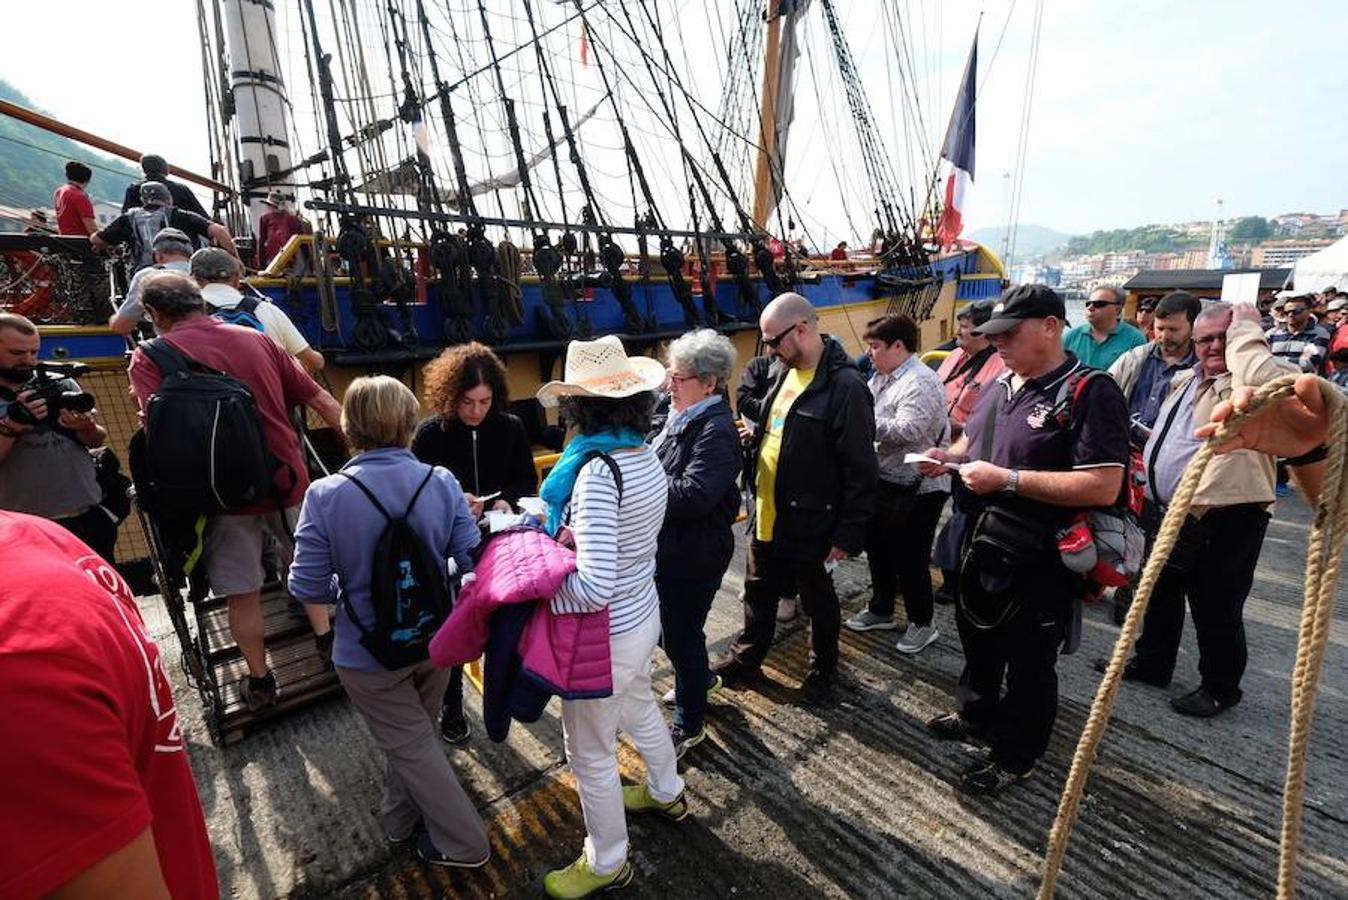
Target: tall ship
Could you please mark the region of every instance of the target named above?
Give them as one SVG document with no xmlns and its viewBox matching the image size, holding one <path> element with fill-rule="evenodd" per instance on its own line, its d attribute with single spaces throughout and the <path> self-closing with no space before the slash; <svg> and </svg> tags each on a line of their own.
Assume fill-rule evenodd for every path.
<svg viewBox="0 0 1348 900">
<path fill-rule="evenodd" d="M 888 4 L 862 10 L 829 0 L 743 0 L 701 4 L 697 23 L 652 0 L 506 0 L 265 3 L 219 0 L 198 4 L 209 164 L 172 166 L 170 175 L 212 195 L 207 209 L 232 232 L 250 271 L 246 281 L 284 311 L 326 362 L 320 377 L 337 398 L 356 376 L 381 371 L 420 389 L 422 366 L 449 346 L 475 340 L 491 345 L 507 364 L 514 407 L 536 437 L 540 470 L 548 465 L 547 418 L 532 398 L 538 386 L 559 374 L 568 341 L 617 333 L 630 351 L 658 355 L 664 343 L 691 328 L 708 327 L 729 334 L 744 361 L 762 352 L 756 323 L 764 303 L 784 291 L 799 291 L 818 309 L 823 328 L 858 354 L 866 321 L 900 311 L 921 323 L 924 350 L 951 339 L 959 306 L 1000 293 L 1005 272 L 992 252 L 949 231 L 952 194 L 940 168 L 964 140 L 971 170 L 976 34 L 954 111 L 936 110 L 906 13 Z M 0 234 L 0 304 L 41 324 L 43 358 L 83 363 L 112 444 L 123 460 L 138 419 L 124 377 L 129 343 L 105 325 L 128 282 L 125 261 L 95 254 L 84 237 Z M 0 100 L 0 112 L 126 159 L 155 148 L 131 148 Z M 118 565 L 151 592 L 152 540 L 133 518 L 122 528 Z M 307 225 L 273 255 L 258 247 L 260 218 L 279 202 L 295 208 Z M 869 78 L 853 47 L 858 38 L 883 41 L 887 82 Z M 316 466 L 334 442 L 311 434 Z M 216 684 L 207 703 L 237 706 Z M 205 679 L 212 652 L 198 647 Z M 181 640 L 201 643 L 184 624 Z"/>
</svg>

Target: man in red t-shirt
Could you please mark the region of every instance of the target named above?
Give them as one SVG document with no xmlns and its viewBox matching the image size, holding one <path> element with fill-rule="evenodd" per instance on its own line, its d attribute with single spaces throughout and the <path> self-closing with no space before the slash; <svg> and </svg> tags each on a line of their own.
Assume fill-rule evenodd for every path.
<svg viewBox="0 0 1348 900">
<path fill-rule="evenodd" d="M 263 270 L 277 257 L 292 236 L 308 233 L 308 224 L 290 208 L 285 197 L 279 191 L 271 191 L 262 202 L 272 208 L 259 219 L 257 267 Z"/>
<path fill-rule="evenodd" d="M 98 228 L 92 203 L 85 189 L 92 176 L 92 170 L 82 162 L 70 161 L 65 164 L 67 183 L 57 188 L 53 195 L 53 205 L 56 215 L 59 235 L 87 236 L 96 232 Z"/>
<path fill-rule="evenodd" d="M 207 314 L 199 287 L 188 275 L 164 270 L 146 277 L 142 285 L 141 300 L 161 337 L 191 360 L 239 379 L 251 390 L 269 453 L 281 463 L 274 480 L 284 509 L 272 505 L 239 513 L 210 517 L 203 536 L 205 574 L 214 594 L 227 600 L 231 633 L 247 663 L 250 675 L 240 686 L 244 701 L 254 711 L 276 702 L 276 679 L 267 665 L 260 591 L 264 581 L 262 554 L 265 530 L 274 538 L 283 561 L 288 562 L 301 500 L 308 485 L 307 470 L 295 429 L 287 416 L 291 406 L 307 405 L 341 435 L 341 407 L 274 340 L 251 328 L 227 324 Z M 132 355 L 129 376 L 142 415 L 163 378 L 158 367 L 142 348 Z"/>
<path fill-rule="evenodd" d="M 65 529 L 38 517 L 0 511 L 0 568 L 22 576 L 0 579 L 0 771 L 5 772 L 5 789 L 0 792 L 0 897 L 27 900 L 61 890 L 61 896 L 81 898 L 215 900 L 219 895 L 212 852 L 161 653 L 146 631 L 130 589 L 110 565 Z"/>
</svg>

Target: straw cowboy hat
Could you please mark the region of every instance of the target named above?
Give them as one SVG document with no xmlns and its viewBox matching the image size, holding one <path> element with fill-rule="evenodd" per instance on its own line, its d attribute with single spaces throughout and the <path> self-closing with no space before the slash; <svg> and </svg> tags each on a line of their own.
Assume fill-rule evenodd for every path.
<svg viewBox="0 0 1348 900">
<path fill-rule="evenodd" d="M 641 392 L 658 389 L 664 382 L 666 375 L 664 366 L 656 360 L 642 356 L 628 357 L 620 339 L 614 335 L 607 335 L 592 341 L 571 341 L 567 348 L 564 380 L 546 383 L 537 392 L 537 400 L 546 407 L 556 406 L 561 396 L 576 396 L 615 399 L 629 397 Z"/>
</svg>

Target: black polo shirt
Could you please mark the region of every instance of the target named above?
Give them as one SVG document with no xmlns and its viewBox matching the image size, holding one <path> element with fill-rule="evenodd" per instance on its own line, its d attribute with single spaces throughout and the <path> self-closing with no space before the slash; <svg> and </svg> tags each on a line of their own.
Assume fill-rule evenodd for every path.
<svg viewBox="0 0 1348 900">
<path fill-rule="evenodd" d="M 983 459 L 1002 467 L 1033 471 L 1067 471 L 1103 467 L 1126 467 L 1129 453 L 1129 414 L 1126 400 L 1112 377 L 1095 377 L 1087 384 L 1068 415 L 1062 407 L 1072 403 L 1070 397 L 1058 405 L 1058 395 L 1066 379 L 1085 366 L 1069 351 L 1065 363 L 1043 376 L 1028 379 L 1013 393 L 1009 371 L 1000 376 L 980 399 L 967 422 L 968 459 Z M 995 424 L 989 451 L 984 454 L 985 434 L 990 422 L 990 413 L 995 413 Z"/>
</svg>

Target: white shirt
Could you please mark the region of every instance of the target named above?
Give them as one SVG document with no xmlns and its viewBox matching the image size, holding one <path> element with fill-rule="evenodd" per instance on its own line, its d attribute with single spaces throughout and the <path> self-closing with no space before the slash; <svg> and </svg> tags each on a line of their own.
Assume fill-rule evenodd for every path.
<svg viewBox="0 0 1348 900">
<path fill-rule="evenodd" d="M 264 333 L 284 349 L 292 357 L 309 348 L 309 344 L 284 312 L 274 304 L 268 301 L 259 301 L 256 311 L 257 317 L 264 327 Z M 236 307 L 243 297 L 242 293 L 228 284 L 218 283 L 210 283 L 201 288 L 201 293 L 207 304 L 217 309 L 227 310 Z"/>
</svg>

